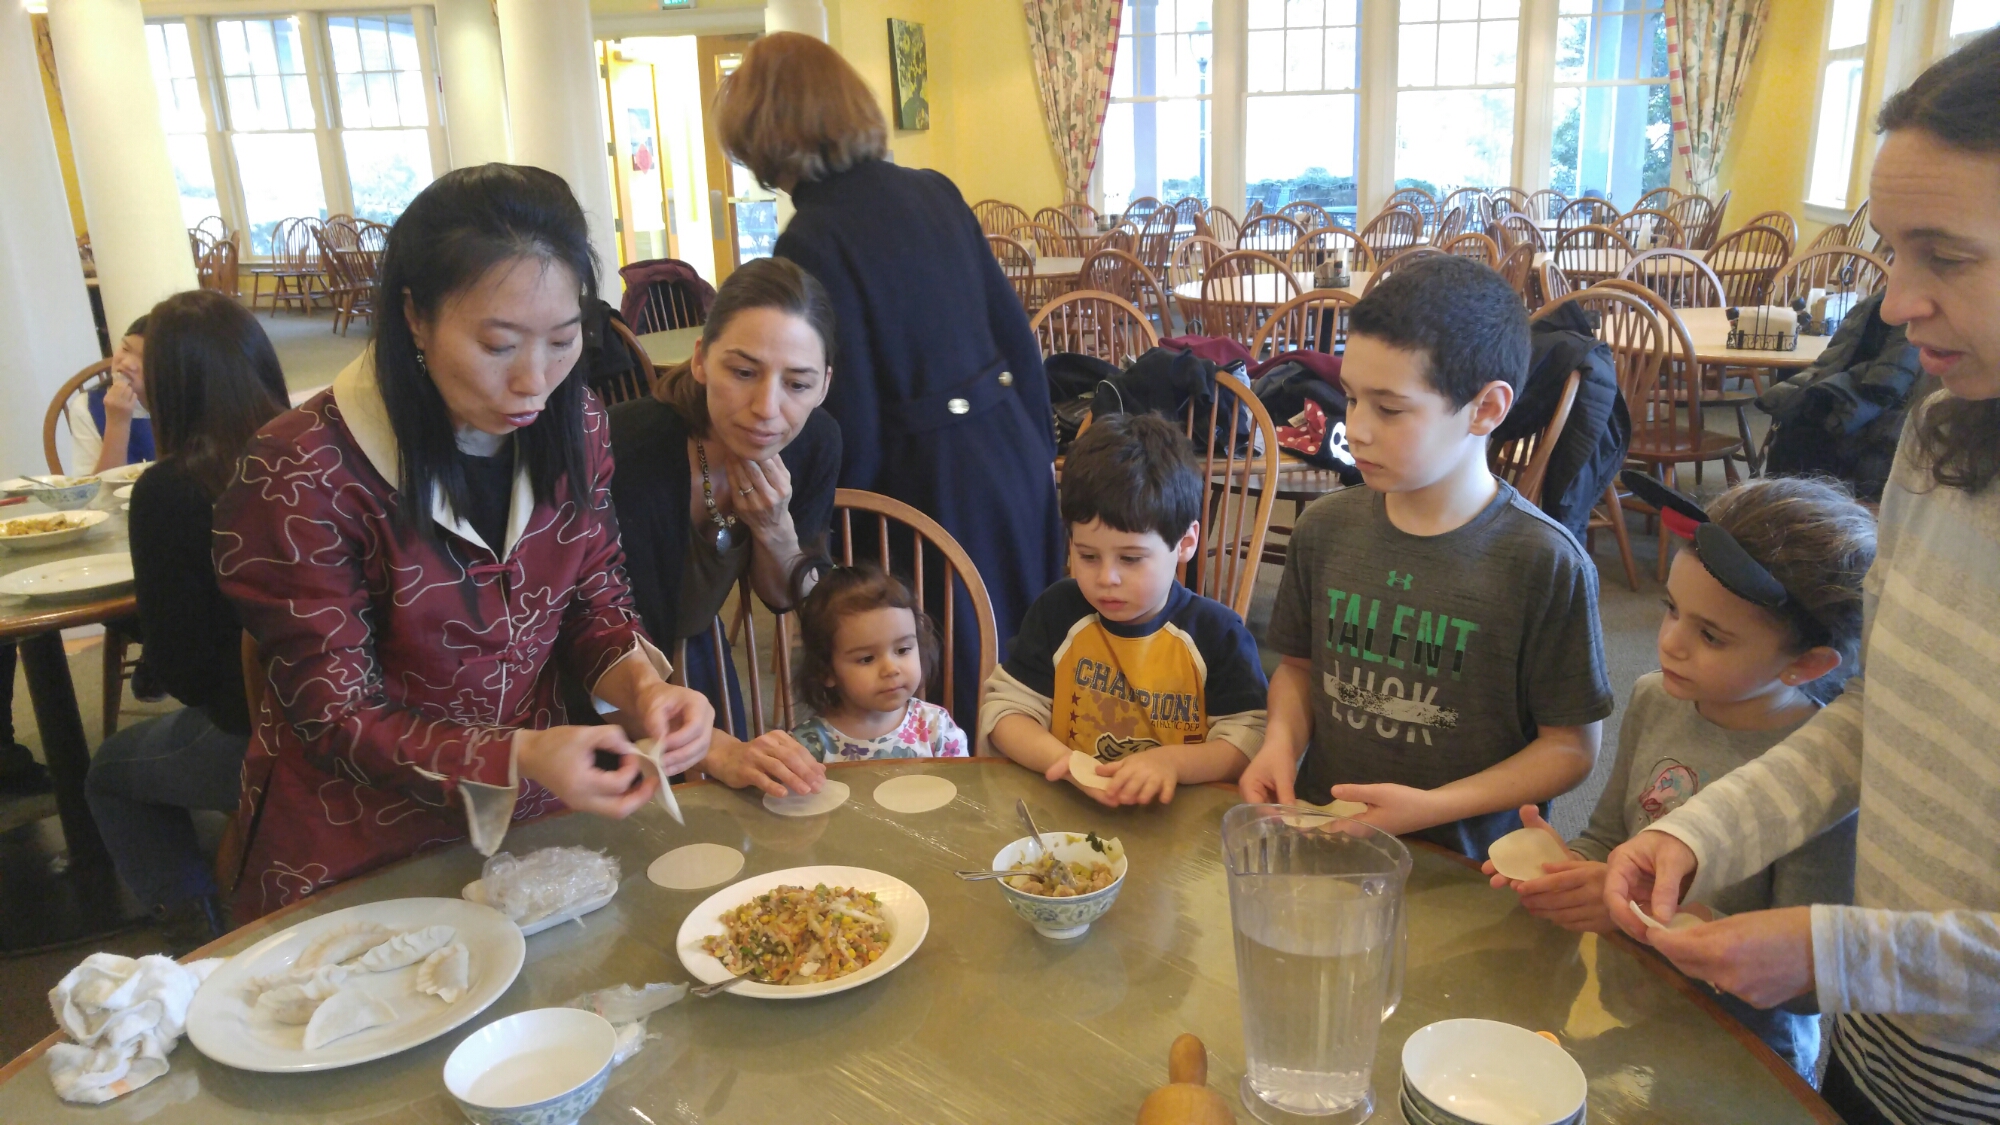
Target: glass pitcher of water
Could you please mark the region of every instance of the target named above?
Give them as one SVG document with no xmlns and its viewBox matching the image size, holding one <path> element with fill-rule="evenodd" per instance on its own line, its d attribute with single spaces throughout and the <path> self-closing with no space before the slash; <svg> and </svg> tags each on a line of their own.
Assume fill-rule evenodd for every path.
<svg viewBox="0 0 2000 1125">
<path fill-rule="evenodd" d="M 1368 1119 L 1374 1107 L 1370 1077 L 1380 1026 L 1400 1002 L 1405 950 L 1404 892 L 1412 861 L 1407 848 L 1395 837 L 1357 821 L 1288 806 L 1242 804 L 1224 815 L 1221 841 L 1228 874 L 1246 1058 L 1241 1098 L 1254 1117 L 1270 1124 L 1346 1125 Z"/>
</svg>

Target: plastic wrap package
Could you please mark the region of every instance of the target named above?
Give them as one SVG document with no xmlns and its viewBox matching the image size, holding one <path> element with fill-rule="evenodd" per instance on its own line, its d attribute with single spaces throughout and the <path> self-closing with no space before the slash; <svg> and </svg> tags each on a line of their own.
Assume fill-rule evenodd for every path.
<svg viewBox="0 0 2000 1125">
<path fill-rule="evenodd" d="M 508 852 L 499 852 L 485 861 L 482 872 L 485 901 L 520 925 L 615 892 L 622 877 L 617 859 L 587 848 L 571 846 L 540 849 L 517 858 Z"/>
<path fill-rule="evenodd" d="M 614 1066 L 623 1063 L 639 1050 L 650 1036 L 647 1032 L 646 1021 L 651 1014 L 682 999 L 690 988 L 687 984 L 654 983 L 640 988 L 625 984 L 603 989 L 574 998 L 563 1006 L 595 1012 L 613 1025 L 618 1037 L 613 1060 Z"/>
</svg>

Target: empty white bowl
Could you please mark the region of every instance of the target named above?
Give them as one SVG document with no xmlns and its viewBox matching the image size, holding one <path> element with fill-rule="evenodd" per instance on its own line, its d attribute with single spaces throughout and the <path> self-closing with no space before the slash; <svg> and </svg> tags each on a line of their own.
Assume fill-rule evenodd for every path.
<svg viewBox="0 0 2000 1125">
<path fill-rule="evenodd" d="M 530 1010 L 494 1022 L 467 1037 L 450 1055 L 442 1073 L 446 1087 L 470 1120 L 479 1125 L 566 1125 L 581 1118 L 600 1098 L 610 1074 L 618 1037 L 610 1022 L 592 1012 L 567 1007 Z"/>
<path fill-rule="evenodd" d="M 1522 1027 L 1490 1020 L 1454 1019 L 1431 1023 L 1411 1035 L 1402 1049 L 1404 1082 L 1426 1100 L 1457 1118 L 1480 1125 L 1559 1125 L 1574 1118 L 1587 1100 L 1587 1081 L 1581 1068 L 1564 1048 Z"/>
<path fill-rule="evenodd" d="M 1111 854 L 1099 854 L 1089 847 L 1085 833 L 1043 832 L 1058 857 L 1071 861 L 1093 860 L 1110 863 L 1115 877 L 1109 886 L 1085 895 L 1066 897 L 1037 896 L 1015 889 L 1006 878 L 993 880 L 1011 907 L 1044 937 L 1061 940 L 1082 936 L 1094 922 L 1108 911 L 1117 898 L 1128 870 L 1128 859 L 1116 840 L 1109 841 Z M 990 869 L 1003 870 L 1026 865 L 1039 856 L 1040 850 L 1033 837 L 1022 837 L 997 852 Z"/>
</svg>

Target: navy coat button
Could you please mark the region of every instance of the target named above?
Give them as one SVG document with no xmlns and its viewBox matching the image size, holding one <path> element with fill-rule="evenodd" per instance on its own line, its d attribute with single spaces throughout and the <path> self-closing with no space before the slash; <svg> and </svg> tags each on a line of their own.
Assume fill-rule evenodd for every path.
<svg viewBox="0 0 2000 1125">
<path fill-rule="evenodd" d="M 1012 387 L 1014 379 L 1010 371 L 1002 371 L 998 377 L 999 384 L 1004 387 Z"/>
<path fill-rule="evenodd" d="M 961 398 L 953 398 L 948 401 L 947 406 L 948 411 L 956 415 L 963 415 L 969 413 L 970 405 L 967 399 Z"/>
</svg>

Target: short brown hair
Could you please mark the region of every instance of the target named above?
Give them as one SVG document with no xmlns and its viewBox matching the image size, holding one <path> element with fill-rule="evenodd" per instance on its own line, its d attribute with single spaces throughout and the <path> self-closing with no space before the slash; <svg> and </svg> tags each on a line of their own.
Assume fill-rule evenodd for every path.
<svg viewBox="0 0 2000 1125">
<path fill-rule="evenodd" d="M 843 704 L 837 687 L 827 683 L 833 676 L 834 645 L 839 622 L 847 616 L 884 608 L 907 609 L 914 617 L 923 682 L 927 686 L 935 676 L 939 659 L 939 644 L 935 628 L 914 593 L 899 579 L 870 564 L 831 569 L 797 607 L 801 638 L 801 656 L 794 674 L 795 697 L 821 715 L 837 709 Z"/>
<path fill-rule="evenodd" d="M 1060 513 L 1066 528 L 1099 520 L 1109 528 L 1131 534 L 1155 532 L 1171 551 L 1194 523 L 1202 517 L 1203 482 L 1190 440 L 1180 429 L 1159 414 L 1146 413 L 1093 416 L 1091 428 L 1076 440 L 1067 454 L 1060 486 Z"/>
<path fill-rule="evenodd" d="M 772 309 L 806 320 L 820 338 L 829 368 L 835 355 L 836 324 L 830 298 L 818 281 L 796 264 L 783 258 L 754 259 L 736 268 L 723 283 L 711 305 L 701 336 L 704 351 L 711 349 L 732 320 L 740 313 L 754 309 Z M 663 372 L 654 389 L 654 397 L 679 414 L 696 437 L 708 437 L 711 425 L 704 386 L 693 377 L 691 358 Z"/>
<path fill-rule="evenodd" d="M 887 124 L 874 96 L 856 70 L 830 46 L 805 34 L 781 32 L 763 36 L 747 49 L 737 70 L 722 83 L 714 108 L 720 146 L 733 159 L 750 169 L 764 187 L 817 181 L 850 168 L 864 160 L 884 157 L 887 150 Z"/>
<path fill-rule="evenodd" d="M 1742 484 L 1721 494 L 1707 509 L 1712 520 L 1732 537 L 1785 588 L 1790 605 L 1772 615 L 1789 634 L 1791 651 L 1802 652 L 1820 642 L 1834 649 L 1843 658 L 1840 668 L 1801 689 L 1824 704 L 1837 695 L 1856 668 L 1863 621 L 1863 581 L 1876 553 L 1876 520 L 1844 485 L 1831 479 L 1774 477 Z"/>
</svg>

